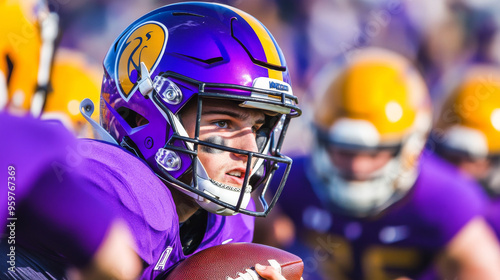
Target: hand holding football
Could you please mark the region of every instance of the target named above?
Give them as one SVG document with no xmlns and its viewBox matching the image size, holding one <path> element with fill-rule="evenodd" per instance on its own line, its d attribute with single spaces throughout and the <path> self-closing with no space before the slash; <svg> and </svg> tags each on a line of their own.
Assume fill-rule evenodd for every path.
<svg viewBox="0 0 500 280">
<path fill-rule="evenodd" d="M 230 243 L 209 248 L 199 252 L 191 256 L 182 262 L 168 274 L 165 280 L 196 279 L 212 279 L 216 280 L 237 279 L 262 279 L 255 271 L 254 266 L 258 263 L 262 265 L 271 266 L 278 270 L 288 280 L 299 280 L 303 272 L 303 263 L 302 259 L 295 255 L 277 248 L 254 243 Z"/>
</svg>

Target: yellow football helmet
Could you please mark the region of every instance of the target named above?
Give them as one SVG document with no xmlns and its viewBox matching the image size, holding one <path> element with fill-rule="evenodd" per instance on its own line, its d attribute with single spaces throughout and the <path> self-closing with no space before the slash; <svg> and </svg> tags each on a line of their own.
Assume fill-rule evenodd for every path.
<svg viewBox="0 0 500 280">
<path fill-rule="evenodd" d="M 403 196 L 416 180 L 418 159 L 424 146 L 432 122 L 430 100 L 426 86 L 421 76 L 411 62 L 399 54 L 379 48 L 367 48 L 356 51 L 349 60 L 335 75 L 328 77 L 329 83 L 324 95 L 319 98 L 314 110 L 314 123 L 316 144 L 313 149 L 310 177 L 318 188 L 318 192 L 333 206 L 354 215 L 363 216 L 377 213 Z M 331 147 L 353 151 L 368 151 L 391 150 L 390 160 L 364 179 L 355 179 L 344 176 L 329 154 Z"/>
<path fill-rule="evenodd" d="M 48 90 L 52 59 L 54 51 L 54 43 L 58 33 L 58 18 L 56 14 L 50 12 L 45 1 L 39 0 L 0 0 L 0 17 L 4 21 L 0 26 L 0 111 L 7 107 L 10 112 L 21 113 L 31 110 L 33 115 L 39 116 L 45 101 L 45 96 Z"/>
<path fill-rule="evenodd" d="M 452 162 L 459 158 L 466 159 L 471 162 L 487 161 L 493 163 L 490 171 L 470 173 L 491 191 L 491 188 L 500 188 L 500 182 L 493 183 L 494 173 L 498 173 L 500 152 L 500 67 L 488 65 L 474 65 L 467 70 L 455 86 L 443 104 L 440 114 L 433 131 L 433 139 L 436 143 L 438 153 Z"/>
<path fill-rule="evenodd" d="M 84 99 L 89 97 L 96 105 L 100 97 L 100 91 L 102 71 L 98 66 L 87 62 L 86 58 L 80 53 L 67 49 L 59 48 L 54 60 L 51 80 L 52 90 L 46 103 L 41 119 L 56 119 L 60 121 L 77 135 L 84 137 L 91 137 L 90 133 L 90 129 L 86 124 L 88 123 L 80 113 L 79 103 Z M 93 120 L 98 121 L 98 116 L 95 116 Z"/>
</svg>

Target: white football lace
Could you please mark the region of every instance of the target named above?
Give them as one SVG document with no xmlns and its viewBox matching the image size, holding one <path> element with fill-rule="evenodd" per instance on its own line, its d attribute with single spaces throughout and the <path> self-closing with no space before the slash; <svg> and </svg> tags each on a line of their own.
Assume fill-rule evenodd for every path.
<svg viewBox="0 0 500 280">
<path fill-rule="evenodd" d="M 255 270 L 251 269 L 246 269 L 246 273 L 238 273 L 238 277 L 236 278 L 226 277 L 226 280 L 258 280 L 260 279 L 259 276 Z M 275 260 L 273 259 L 269 259 L 268 261 L 271 267 L 275 268 L 279 273 L 280 275 L 281 273 L 281 267 L 279 263 Z"/>
</svg>

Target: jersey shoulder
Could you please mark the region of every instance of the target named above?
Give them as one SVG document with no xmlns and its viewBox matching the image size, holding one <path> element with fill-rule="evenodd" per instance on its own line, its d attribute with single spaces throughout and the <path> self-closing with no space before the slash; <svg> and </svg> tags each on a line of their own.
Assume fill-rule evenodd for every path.
<svg viewBox="0 0 500 280">
<path fill-rule="evenodd" d="M 19 117 L 0 112 L 0 126 L 6 137 L 1 137 L 0 142 L 1 152 L 2 156 L 0 160 L 7 162 L 16 162 L 24 167 L 36 166 L 38 170 L 44 166 L 50 166 L 50 163 L 56 161 L 65 161 L 65 156 L 68 149 L 72 148 L 75 143 L 75 138 L 61 123 L 53 121 L 42 121 L 29 117 Z"/>
<path fill-rule="evenodd" d="M 435 155 L 431 154 L 426 154 L 421 158 L 419 175 L 415 184 L 414 188 L 421 190 L 421 193 L 425 195 L 427 199 L 435 198 L 442 202 L 443 197 L 449 197 L 448 201 L 452 203 L 470 205 L 478 204 L 483 206 L 486 201 L 486 195 L 480 185 L 470 177 L 463 174 L 454 166 Z"/>
<path fill-rule="evenodd" d="M 165 243 L 175 243 L 179 229 L 179 223 L 175 204 L 170 191 L 149 167 L 141 160 L 118 146 L 97 140 L 81 139 L 77 145 L 82 157 L 79 172 L 90 188 L 104 199 L 108 200 L 114 209 L 128 224 L 137 242 L 139 255 L 147 262 L 154 262 L 155 258 L 151 252 L 163 247 Z"/>
<path fill-rule="evenodd" d="M 487 204 L 486 197 L 481 187 L 471 179 L 462 174 L 454 167 L 448 163 L 434 155 L 430 154 L 423 157 L 421 163 L 419 176 L 408 198 L 408 205 L 411 207 L 414 217 L 413 221 L 435 233 L 435 240 L 444 245 L 464 227 L 468 222 L 477 217 L 484 214 Z"/>
<path fill-rule="evenodd" d="M 0 138 L 0 165 L 6 168 L 14 168 L 16 172 L 22 172 L 23 176 L 17 176 L 15 179 L 17 184 L 24 187 L 16 189 L 16 200 L 21 200 L 30 192 L 34 185 L 41 183 L 41 178 L 45 178 L 43 182 L 50 181 L 43 185 L 64 185 L 66 179 L 72 179 L 72 174 L 64 174 L 59 167 L 66 168 L 68 164 L 67 159 L 68 151 L 75 148 L 76 139 L 60 122 L 44 121 L 30 117 L 19 117 L 0 112 L 0 127 L 5 135 Z M 0 174 L 0 179 L 7 183 L 7 172 Z"/>
<path fill-rule="evenodd" d="M 81 166 L 78 172 L 92 185 L 97 189 L 118 200 L 130 211 L 145 218 L 148 223 L 158 230 L 162 230 L 164 222 L 163 214 L 168 213 L 172 216 L 176 216 L 175 207 L 171 193 L 165 185 L 147 165 L 141 160 L 118 146 L 101 141 L 86 139 L 81 139 L 77 145 L 79 152 L 82 157 Z"/>
</svg>

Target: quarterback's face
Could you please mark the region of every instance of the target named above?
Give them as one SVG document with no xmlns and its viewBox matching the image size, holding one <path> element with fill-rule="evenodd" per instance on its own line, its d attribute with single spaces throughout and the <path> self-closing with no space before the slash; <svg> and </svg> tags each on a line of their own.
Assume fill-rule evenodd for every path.
<svg viewBox="0 0 500 280">
<path fill-rule="evenodd" d="M 254 152 L 258 151 L 256 139 L 256 131 L 265 123 L 265 115 L 262 111 L 258 110 L 243 108 L 239 107 L 235 102 L 220 100 L 205 100 L 203 102 L 200 126 L 199 139 L 203 141 L 238 149 Z M 198 149 L 198 157 L 205 168 L 210 178 L 224 184 L 235 187 L 241 188 L 244 181 L 247 164 L 247 156 L 241 154 L 224 151 L 206 146 L 200 145 Z M 194 138 L 196 126 L 196 114 L 197 110 L 196 106 L 190 106 L 182 113 L 181 120 L 189 136 Z"/>
</svg>

